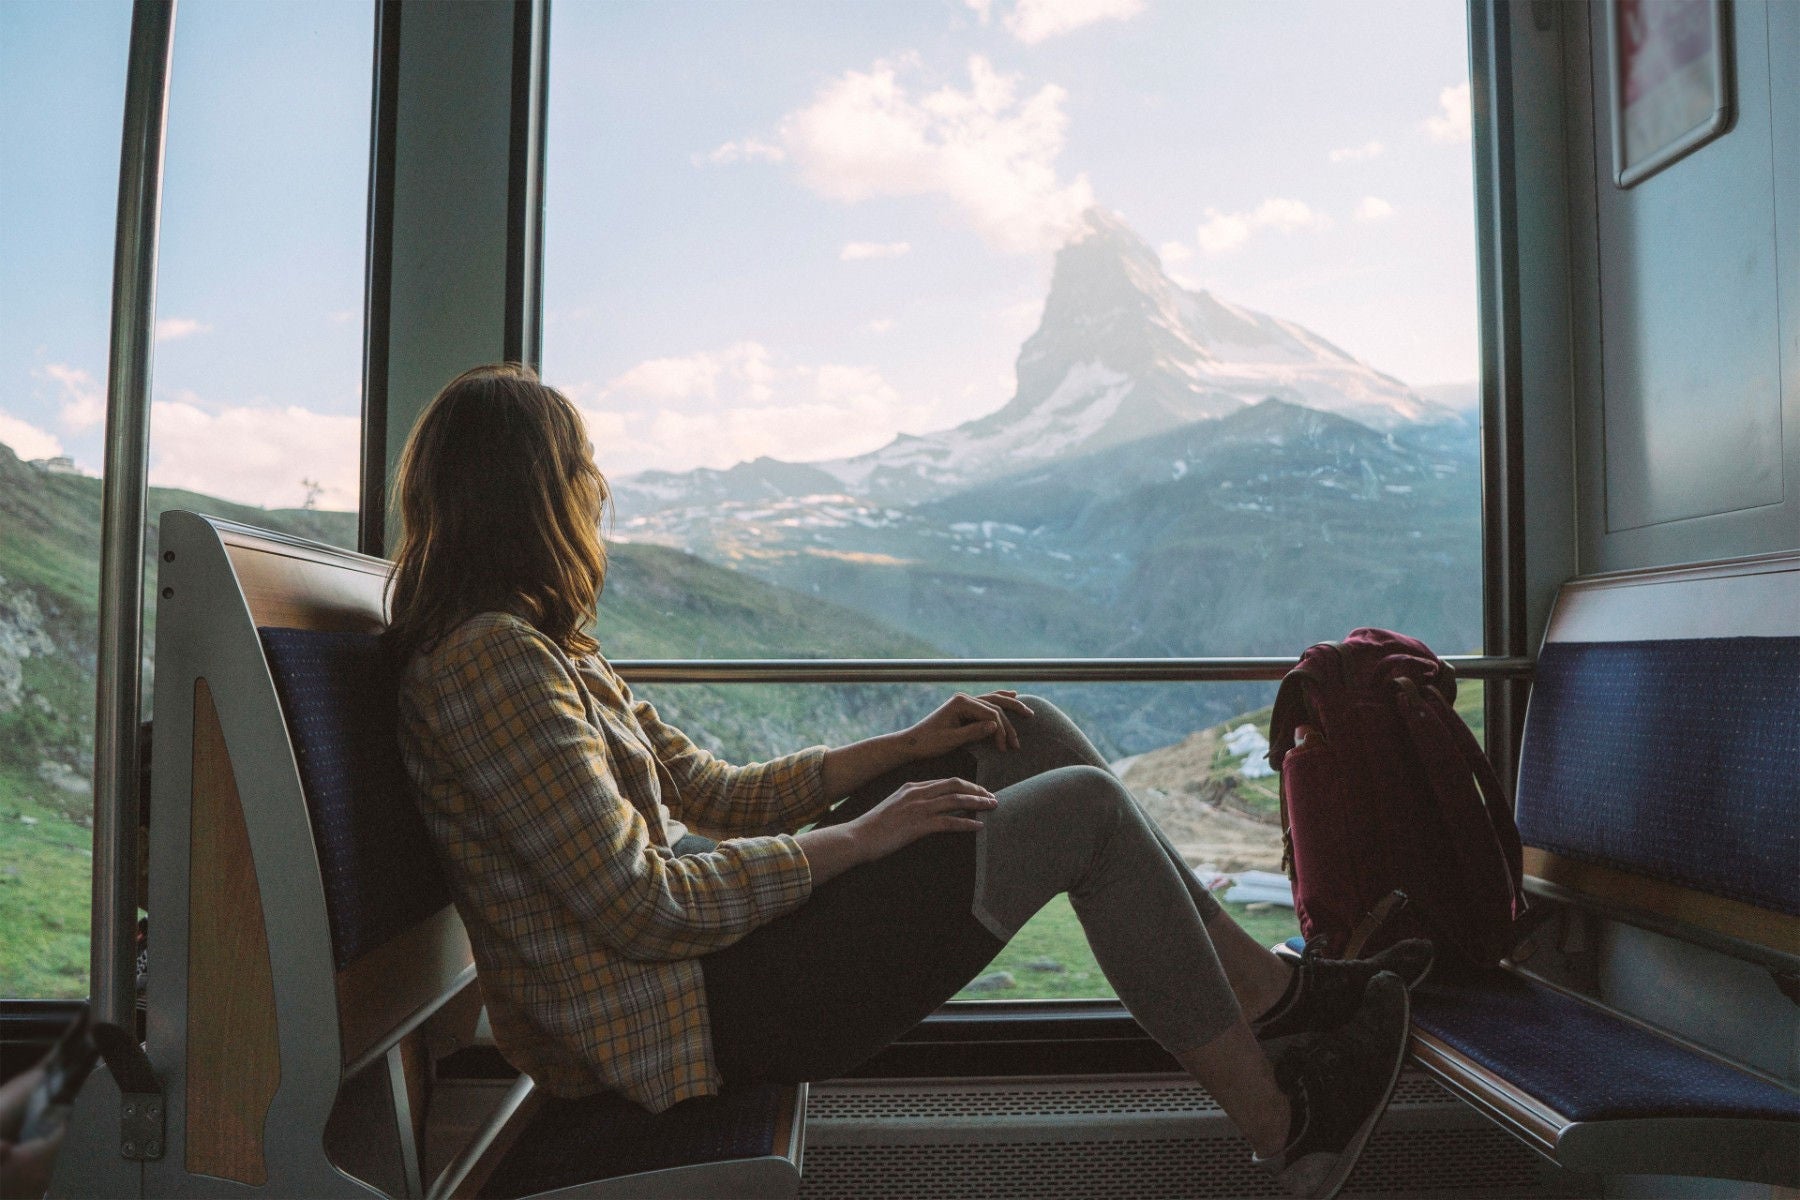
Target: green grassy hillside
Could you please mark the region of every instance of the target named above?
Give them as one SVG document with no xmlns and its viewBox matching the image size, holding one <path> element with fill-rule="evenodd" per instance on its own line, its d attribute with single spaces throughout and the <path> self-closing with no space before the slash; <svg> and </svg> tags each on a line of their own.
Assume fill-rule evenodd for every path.
<svg viewBox="0 0 1800 1200">
<path fill-rule="evenodd" d="M 611 658 L 752 658 L 794 654 L 801 657 L 934 657 L 943 651 L 922 639 L 898 632 L 860 612 L 710 564 L 699 558 L 661 546 L 624 544 L 611 547 L 609 573 L 596 631 L 604 652 Z M 894 729 L 925 714 L 949 689 L 911 685 L 654 685 L 637 689 L 667 718 L 709 749 L 733 761 L 756 761 L 816 743 L 838 744 Z"/>
<path fill-rule="evenodd" d="M 20 461 L 9 448 L 0 449 L 0 636 L 0 996 L 73 996 L 85 994 L 91 873 L 93 718 L 98 611 L 101 481 L 86 476 L 49 473 Z M 154 644 L 156 515 L 173 508 L 193 508 L 227 518 L 342 545 L 354 542 L 353 515 L 299 510 L 266 511 L 177 490 L 153 488 L 148 495 L 149 527 L 146 534 L 146 658 Z"/>
<path fill-rule="evenodd" d="M 65 996 L 85 994 L 91 865 L 93 718 L 97 633 L 101 482 L 90 477 L 45 472 L 0 449 L 0 690 L 0 995 Z M 845 607 L 755 580 L 660 546 L 616 545 L 596 631 L 607 654 L 617 657 L 755 657 L 800 644 L 815 656 L 934 656 L 940 650 Z M 817 742 L 841 742 L 896 727 L 927 712 L 945 689 L 896 686 L 802 688 L 688 686 L 645 689 L 669 718 L 718 753 L 740 761 L 762 758 Z M 306 510 L 263 510 L 185 491 L 152 488 L 146 542 L 146 668 L 153 669 L 157 524 L 162 511 L 187 509 L 342 546 L 355 544 L 355 514 Z"/>
</svg>

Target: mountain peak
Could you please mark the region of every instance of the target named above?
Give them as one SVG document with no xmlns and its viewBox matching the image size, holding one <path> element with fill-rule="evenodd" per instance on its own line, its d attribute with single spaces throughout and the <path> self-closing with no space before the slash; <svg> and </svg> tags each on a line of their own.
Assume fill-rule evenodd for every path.
<svg viewBox="0 0 1800 1200">
<path fill-rule="evenodd" d="M 1081 215 L 1079 228 L 1062 249 L 1059 255 L 1085 243 L 1097 243 L 1095 249 L 1106 248 L 1124 259 L 1139 259 L 1155 265 L 1160 273 L 1160 259 L 1148 243 L 1117 214 L 1093 205 Z"/>
<path fill-rule="evenodd" d="M 939 432 L 898 436 L 882 449 L 851 458 L 785 467 L 765 460 L 731 472 L 695 472 L 689 494 L 729 485 L 746 495 L 819 493 L 833 490 L 905 503 L 1055 459 L 1098 451 L 1271 400 L 1333 413 L 1380 430 L 1452 415 L 1298 324 L 1233 304 L 1206 291 L 1190 291 L 1169 278 L 1156 251 L 1117 214 L 1097 207 L 1086 210 L 1073 237 L 1057 252 L 1039 328 L 1023 343 L 1016 361 L 1016 393 L 1000 410 Z M 1294 419 L 1277 406 L 1260 414 L 1264 420 Z M 671 487 L 654 479 L 657 502 Z"/>
<path fill-rule="evenodd" d="M 1017 360 L 1018 400 L 1050 394 L 1075 362 L 1097 362 L 1135 377 L 1162 363 L 1208 357 L 1184 329 L 1182 291 L 1164 272 L 1157 253 L 1116 215 L 1096 207 L 1083 214 L 1083 229 L 1058 251 L 1043 315 L 1038 330 L 1023 345 Z"/>
</svg>

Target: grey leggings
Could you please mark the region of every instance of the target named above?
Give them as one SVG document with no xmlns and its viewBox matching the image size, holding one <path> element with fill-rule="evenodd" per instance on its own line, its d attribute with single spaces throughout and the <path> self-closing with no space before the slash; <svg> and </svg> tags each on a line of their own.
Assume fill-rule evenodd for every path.
<svg viewBox="0 0 1800 1200">
<path fill-rule="evenodd" d="M 1202 1046 L 1237 1022 L 1239 1008 L 1204 926 L 1220 913 L 1219 905 L 1077 727 L 1047 700 L 1026 696 L 1034 716 L 1014 719 L 1021 746 L 1003 753 L 987 742 L 974 746 L 975 782 L 998 795 L 1000 806 L 986 814 L 977 841 L 973 915 L 1001 941 L 1009 940 L 1054 894 L 1067 891 L 1100 968 L 1132 1015 L 1166 1049 L 1176 1054 Z"/>
<path fill-rule="evenodd" d="M 1022 696 L 1036 715 L 1014 720 L 1022 747 L 1005 753 L 980 746 L 874 780 L 827 815 L 822 825 L 855 818 L 909 780 L 962 775 L 995 792 L 1000 801 L 977 834 L 935 834 L 821 884 L 803 907 L 702 960 L 715 1060 L 726 1080 L 817 1080 L 845 1074 L 933 1011 L 974 977 L 1033 914 L 1058 893 L 1068 892 L 1097 962 L 1127 1008 L 1152 1037 L 1177 1056 L 1211 1041 L 1239 1020 L 1239 1009 L 1205 928 L 1220 908 L 1081 732 L 1047 700 Z"/>
</svg>

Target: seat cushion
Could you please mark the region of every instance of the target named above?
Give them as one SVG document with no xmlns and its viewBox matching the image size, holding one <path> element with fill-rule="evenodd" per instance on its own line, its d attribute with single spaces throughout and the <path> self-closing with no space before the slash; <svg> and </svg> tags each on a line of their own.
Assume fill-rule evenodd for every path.
<svg viewBox="0 0 1800 1200">
<path fill-rule="evenodd" d="M 1800 728 L 1800 637 L 1736 637 L 1647 641 L 1548 643 L 1538 660 L 1521 754 L 1516 820 L 1524 842 L 1568 857 L 1616 867 L 1792 915 L 1800 915 Z"/>
<path fill-rule="evenodd" d="M 1604 1010 L 1510 971 L 1496 969 L 1453 980 L 1430 980 L 1413 993 L 1414 1027 L 1437 1037 L 1469 1059 L 1574 1121 L 1664 1117 L 1710 1117 L 1800 1120 L 1800 1096 L 1615 1017 Z"/>
<path fill-rule="evenodd" d="M 324 885 L 336 967 L 340 968 L 452 902 L 431 841 L 414 801 L 397 745 L 398 696 L 396 680 L 378 639 L 372 634 L 263 628 L 259 632 L 287 725 L 309 811 Z"/>
<path fill-rule="evenodd" d="M 656 1115 L 612 1092 L 575 1099 L 546 1098 L 480 1190 L 481 1197 L 518 1197 L 600 1179 L 702 1163 L 785 1154 L 788 1147 L 774 1144 L 793 1085 L 757 1084 L 728 1087 L 718 1096 L 693 1098 Z"/>
</svg>

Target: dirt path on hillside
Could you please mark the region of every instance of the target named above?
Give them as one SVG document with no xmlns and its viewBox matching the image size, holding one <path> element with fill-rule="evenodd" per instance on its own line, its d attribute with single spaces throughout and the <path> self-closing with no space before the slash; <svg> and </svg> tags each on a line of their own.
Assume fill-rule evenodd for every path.
<svg viewBox="0 0 1800 1200">
<path fill-rule="evenodd" d="M 1219 738 L 1215 728 L 1195 733 L 1179 743 L 1139 755 L 1121 764 L 1121 777 L 1191 865 L 1210 864 L 1227 873 L 1250 869 L 1280 871 L 1281 851 L 1280 830 L 1202 799 L 1207 794 Z"/>
</svg>

